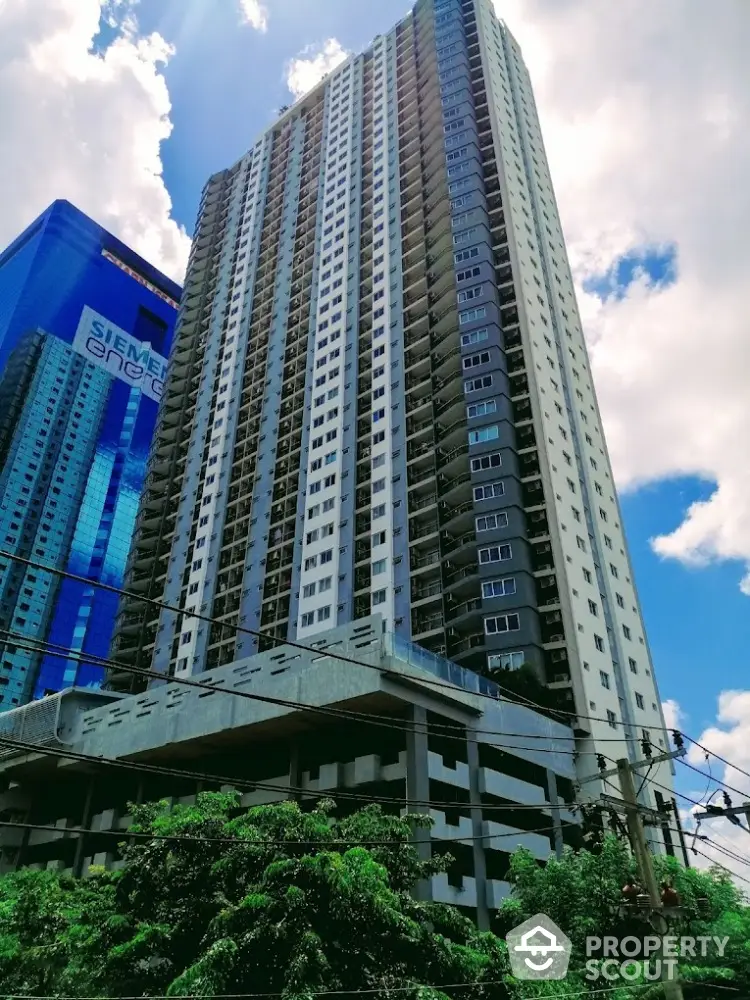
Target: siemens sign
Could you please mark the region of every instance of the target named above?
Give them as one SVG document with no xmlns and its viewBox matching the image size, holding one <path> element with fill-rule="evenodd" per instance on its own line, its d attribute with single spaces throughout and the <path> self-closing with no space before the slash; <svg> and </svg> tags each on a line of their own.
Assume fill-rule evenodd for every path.
<svg viewBox="0 0 750 1000">
<path fill-rule="evenodd" d="M 141 342 L 107 320 L 87 306 L 85 306 L 75 336 L 72 347 L 89 361 L 130 385 L 141 389 L 142 393 L 157 402 L 161 400 L 167 366 L 166 359 L 151 350 L 149 345 Z"/>
</svg>

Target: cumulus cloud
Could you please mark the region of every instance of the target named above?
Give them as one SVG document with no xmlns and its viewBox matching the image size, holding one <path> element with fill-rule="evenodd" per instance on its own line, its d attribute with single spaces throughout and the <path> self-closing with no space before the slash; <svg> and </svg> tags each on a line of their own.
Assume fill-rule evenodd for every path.
<svg viewBox="0 0 750 1000">
<path fill-rule="evenodd" d="M 750 114 L 745 42 L 750 31 L 750 7 L 745 0 L 724 0 L 707 19 L 702 0 L 631 0 L 626 4 L 593 4 L 583 0 L 502 0 L 497 9 L 521 43 L 533 81 L 591 353 L 594 374 L 618 483 L 625 489 L 672 477 L 696 476 L 716 485 L 709 499 L 686 509 L 653 545 L 658 554 L 698 567 L 716 560 L 738 560 L 745 568 L 741 586 L 750 596 L 750 463 L 744 460 L 743 443 L 750 435 L 750 317 L 746 303 L 746 277 L 750 268 L 750 185 L 750 135 L 745 124 Z M 633 282 L 625 295 L 604 297 L 583 289 L 595 277 L 608 273 L 619 259 L 646 246 L 673 246 L 676 253 L 675 282 L 666 286 L 642 278 Z"/>
<path fill-rule="evenodd" d="M 697 738 L 698 745 L 690 744 L 686 761 L 708 775 L 702 787 L 688 793 L 691 799 L 704 804 L 709 801 L 720 806 L 724 804 L 722 793 L 728 785 L 736 791 L 729 792 L 733 806 L 738 806 L 750 800 L 750 691 L 724 691 L 719 695 L 715 723 L 704 729 Z M 683 801 L 689 807 L 682 815 L 687 833 L 688 847 L 694 843 L 700 854 L 690 856 L 696 867 L 705 868 L 714 863 L 724 866 L 738 876 L 737 885 L 747 893 L 749 886 L 742 880 L 750 877 L 750 867 L 747 861 L 750 832 L 724 818 L 714 818 L 697 822 L 695 814 L 703 811 Z M 678 778 L 689 774 L 698 784 L 703 780 L 678 764 Z M 740 820 L 744 828 L 748 821 L 741 815 Z M 739 855 L 740 860 L 735 859 L 732 854 Z"/>
<path fill-rule="evenodd" d="M 286 82 L 289 90 L 296 100 L 301 97 L 312 89 L 329 73 L 348 58 L 349 54 L 337 39 L 331 37 L 319 46 L 309 46 L 299 55 L 288 63 L 286 69 Z"/>
<path fill-rule="evenodd" d="M 678 730 L 682 727 L 684 716 L 681 708 L 677 701 L 673 699 L 668 699 L 662 703 L 662 709 L 666 727 L 670 730 Z"/>
<path fill-rule="evenodd" d="M 239 0 L 240 6 L 240 11 L 243 21 L 248 24 L 253 28 L 261 32 L 266 32 L 268 25 L 268 11 L 264 4 L 257 0 Z"/>
<path fill-rule="evenodd" d="M 143 256 L 176 279 L 182 280 L 190 244 L 186 232 L 171 218 L 171 201 L 163 181 L 160 145 L 171 133 L 169 96 L 162 69 L 173 52 L 161 35 L 139 36 L 134 17 L 134 3 L 130 0 L 8 0 L 0 6 L 0 187 L 6 193 L 0 209 L 0 245 L 5 246 L 54 199 L 67 198 Z M 120 31 L 102 52 L 93 49 L 102 16 Z"/>
</svg>

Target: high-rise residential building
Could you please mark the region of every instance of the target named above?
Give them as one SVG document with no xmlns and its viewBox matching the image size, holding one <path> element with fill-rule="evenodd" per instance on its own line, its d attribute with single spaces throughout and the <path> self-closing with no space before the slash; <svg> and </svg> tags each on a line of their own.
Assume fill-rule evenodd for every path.
<svg viewBox="0 0 750 1000">
<path fill-rule="evenodd" d="M 210 179 L 202 195 L 176 344 L 129 566 L 128 589 L 213 618 L 213 625 L 130 600 L 123 604 L 113 653 L 123 661 L 181 677 L 230 663 L 274 645 L 235 629 L 238 624 L 280 639 L 312 641 L 319 632 L 379 612 L 388 630 L 506 685 L 522 665 L 551 690 L 559 708 L 573 713 L 581 751 L 640 756 L 643 736 L 665 745 L 664 725 L 529 75 L 518 46 L 488 0 L 419 0 L 411 13 L 364 52 L 338 67 L 267 129 L 240 161 Z M 113 673 L 110 683 L 132 689 L 133 677 Z M 595 770 L 593 757 L 583 755 L 582 772 Z M 668 767 L 653 772 L 668 789 Z"/>
<path fill-rule="evenodd" d="M 176 318 L 180 288 L 66 201 L 56 201 L 0 255 L 0 712 L 71 685 L 97 686 L 104 671 L 79 657 L 108 655 L 117 608 L 117 595 L 37 568 L 45 565 L 117 587 L 122 584 Z"/>
</svg>

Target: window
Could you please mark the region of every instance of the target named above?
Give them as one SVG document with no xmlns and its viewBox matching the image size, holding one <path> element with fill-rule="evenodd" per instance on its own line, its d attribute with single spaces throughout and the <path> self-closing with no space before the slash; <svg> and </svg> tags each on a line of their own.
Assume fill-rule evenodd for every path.
<svg viewBox="0 0 750 1000">
<path fill-rule="evenodd" d="M 520 651 L 495 654 L 488 655 L 488 667 L 492 669 L 518 669 L 524 665 L 525 661 L 525 653 Z"/>
<path fill-rule="evenodd" d="M 645 703 L 644 699 L 642 695 L 636 692 L 635 697 L 636 704 L 639 709 L 645 709 Z"/>
<path fill-rule="evenodd" d="M 471 459 L 471 472 L 473 473 L 501 467 L 502 463 L 502 457 L 500 453 L 494 453 Z"/>
<path fill-rule="evenodd" d="M 314 568 L 317 566 L 318 558 L 317 556 L 310 556 L 305 559 L 304 568 L 306 571 Z"/>
<path fill-rule="evenodd" d="M 616 593 L 616 601 L 618 605 L 621 609 L 625 607 L 625 603 L 623 597 L 618 593 Z"/>
<path fill-rule="evenodd" d="M 492 386 L 493 382 L 493 375 L 486 375 L 474 379 L 468 380 L 464 383 L 464 390 L 466 393 L 478 391 Z"/>
<path fill-rule="evenodd" d="M 300 626 L 304 628 L 313 625 L 315 620 L 315 612 L 311 611 L 302 614 L 300 621 Z"/>
<path fill-rule="evenodd" d="M 626 625 L 621 626 L 623 630 L 623 634 L 626 639 L 631 639 L 632 637 L 631 629 Z"/>
<path fill-rule="evenodd" d="M 327 606 L 320 608 L 317 612 L 317 618 L 318 622 L 324 621 L 330 619 L 331 613 L 331 606 Z"/>
<path fill-rule="evenodd" d="M 332 578 L 333 577 L 329 576 L 324 578 L 319 581 L 318 589 L 319 593 L 325 592 L 331 589 L 332 583 Z"/>
<path fill-rule="evenodd" d="M 600 678 L 602 686 L 606 689 L 610 690 L 610 678 L 608 674 L 604 671 L 600 671 Z"/>
<path fill-rule="evenodd" d="M 582 551 L 586 552 L 586 545 L 584 539 L 579 536 L 576 536 L 576 541 L 578 548 Z"/>
<path fill-rule="evenodd" d="M 505 486 L 503 481 L 487 484 L 474 487 L 473 493 L 475 501 L 479 501 L 502 497 L 505 492 Z"/>
<path fill-rule="evenodd" d="M 512 548 L 510 544 L 503 544 L 479 549 L 479 560 L 480 564 L 487 564 L 495 562 L 511 560 L 512 556 Z"/>
<path fill-rule="evenodd" d="M 458 305 L 483 296 L 483 285 L 480 284 L 471 288 L 460 291 L 457 296 Z"/>
<path fill-rule="evenodd" d="M 490 363 L 490 351 L 483 351 L 483 352 L 465 357 L 462 360 L 464 370 Z"/>
<path fill-rule="evenodd" d="M 508 527 L 508 516 L 506 512 L 499 512 L 476 518 L 476 531 L 478 532 Z"/>
<path fill-rule="evenodd" d="M 330 550 L 326 550 L 320 554 L 320 561 L 321 565 L 331 562 L 333 557 L 333 549 L 328 549 Z"/>
<path fill-rule="evenodd" d="M 486 634 L 491 635 L 520 630 L 520 616 L 514 613 L 510 614 L 497 616 L 484 619 L 484 625 Z"/>
<path fill-rule="evenodd" d="M 617 721 L 615 713 L 611 710 L 608 709 L 606 713 L 609 726 L 614 729 L 618 728 L 617 727 Z"/>
<path fill-rule="evenodd" d="M 372 534 L 372 545 L 375 546 L 386 543 L 386 531 L 379 531 Z"/>
<path fill-rule="evenodd" d="M 497 403 L 495 399 L 489 399 L 467 406 L 467 418 L 474 418 L 487 415 L 496 412 L 497 408 Z"/>
<path fill-rule="evenodd" d="M 488 340 L 489 332 L 487 328 L 482 328 L 482 329 L 470 332 L 461 336 L 461 347 L 471 346 L 484 341 Z"/>
<path fill-rule="evenodd" d="M 588 601 L 588 605 L 590 613 L 595 616 L 598 616 L 598 606 L 593 600 L 589 599 Z"/>
<path fill-rule="evenodd" d="M 605 645 L 604 640 L 601 636 L 595 635 L 594 636 L 595 645 L 598 651 L 605 652 Z"/>
<path fill-rule="evenodd" d="M 637 674 L 638 672 L 637 663 L 634 658 L 630 657 L 628 660 L 629 667 L 632 673 Z"/>
<path fill-rule="evenodd" d="M 323 502 L 322 507 L 323 512 L 327 512 L 333 509 L 335 505 L 335 498 L 332 497 L 327 499 Z"/>
<path fill-rule="evenodd" d="M 592 575 L 588 569 L 584 568 L 582 572 L 585 580 L 589 584 L 591 584 L 593 580 Z"/>
<path fill-rule="evenodd" d="M 464 325 L 479 319 L 485 318 L 486 314 L 486 307 L 481 306 L 459 312 L 459 325 Z"/>
<path fill-rule="evenodd" d="M 473 445 L 499 439 L 499 425 L 489 425 L 484 427 L 469 431 L 469 444 Z"/>
<path fill-rule="evenodd" d="M 307 533 L 306 538 L 306 543 L 309 544 L 313 543 L 317 541 L 319 537 L 319 530 L 315 529 Z"/>
<path fill-rule="evenodd" d="M 384 491 L 386 487 L 386 482 L 385 478 L 381 478 L 381 479 L 374 481 L 372 485 L 372 492 L 374 493 Z"/>
<path fill-rule="evenodd" d="M 314 582 L 303 587 L 303 598 L 309 598 L 315 595 L 317 583 Z"/>
<path fill-rule="evenodd" d="M 615 579 L 619 578 L 619 574 L 616 566 L 615 565 L 610 563 L 610 570 L 611 574 Z"/>
<path fill-rule="evenodd" d="M 383 573 L 386 571 L 387 561 L 384 559 L 373 561 L 372 566 L 372 575 L 378 575 Z"/>
<path fill-rule="evenodd" d="M 516 584 L 516 579 L 512 577 L 482 583 L 482 596 L 487 599 L 495 597 L 502 597 L 515 594 L 517 589 Z"/>
<path fill-rule="evenodd" d="M 384 588 L 376 591 L 372 595 L 372 606 L 377 606 L 386 602 L 387 592 Z"/>
</svg>

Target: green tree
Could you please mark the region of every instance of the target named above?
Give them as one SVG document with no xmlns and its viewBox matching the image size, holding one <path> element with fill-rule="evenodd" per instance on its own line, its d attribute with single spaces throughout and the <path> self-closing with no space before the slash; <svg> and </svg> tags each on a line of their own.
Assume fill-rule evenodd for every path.
<svg viewBox="0 0 750 1000">
<path fill-rule="evenodd" d="M 473 997 L 501 1000 L 511 995 L 504 982 L 509 973 L 505 945 L 449 907 L 416 902 L 410 890 L 451 860 L 421 861 L 410 839 L 414 824 L 428 825 L 428 818 L 401 819 L 371 807 L 339 820 L 331 817 L 332 802 L 304 813 L 294 802 L 258 807 L 239 814 L 235 794 L 201 794 L 196 804 L 169 810 L 162 804 L 134 808 L 134 831 L 155 836 L 123 846 L 125 866 L 117 873 L 96 872 L 91 879 L 77 881 L 46 872 L 23 872 L 0 881 L 0 977 L 5 989 L 28 995 L 107 996 L 169 995 L 206 996 L 221 993 L 279 993 L 299 999 L 324 990 L 378 990 L 381 997 L 465 998 L 466 990 L 445 985 L 471 983 Z M 368 841 L 396 842 L 365 847 Z M 155 839 L 181 836 L 199 840 Z"/>
<path fill-rule="evenodd" d="M 497 930 L 502 933 L 542 910 L 564 929 L 575 945 L 570 973 L 563 983 L 516 983 L 511 977 L 503 937 L 481 932 L 454 908 L 415 901 L 414 886 L 452 862 L 449 857 L 423 862 L 410 840 L 414 826 L 429 826 L 429 818 L 391 816 L 374 806 L 337 820 L 328 801 L 306 812 L 290 802 L 241 811 L 236 794 L 206 793 L 193 805 L 168 809 L 166 803 L 133 808 L 135 832 L 146 836 L 121 845 L 125 865 L 117 873 L 94 869 L 84 879 L 28 870 L 0 877 L 0 979 L 4 995 L 94 997 L 276 993 L 295 1000 L 305 1000 L 320 991 L 375 991 L 372 1000 L 524 1000 L 592 994 L 603 986 L 585 978 L 584 943 L 588 935 L 641 935 L 652 931 L 619 907 L 621 887 L 636 877 L 631 857 L 622 843 L 607 835 L 594 853 L 570 851 L 543 867 L 524 849 L 513 855 L 510 877 L 515 891 L 499 911 Z M 660 877 L 670 880 L 682 897 L 683 912 L 673 934 L 729 936 L 730 942 L 723 962 L 710 955 L 682 967 L 687 996 L 719 1000 L 730 986 L 746 996 L 750 979 L 750 915 L 734 885 L 723 874 L 681 869 L 673 859 L 659 861 Z M 633 989 L 626 985 L 607 994 L 608 1000 L 641 1000 L 661 996 L 660 986 Z"/>
<path fill-rule="evenodd" d="M 637 881 L 637 870 L 628 848 L 613 835 L 606 835 L 596 852 L 567 850 L 560 859 L 552 859 L 543 866 L 524 848 L 513 854 L 509 878 L 515 891 L 503 904 L 498 917 L 497 930 L 503 933 L 539 912 L 547 913 L 566 933 L 573 943 L 571 970 L 565 987 L 573 990 L 573 983 L 581 983 L 580 989 L 602 987 L 585 979 L 585 938 L 611 936 L 620 940 L 631 935 L 640 938 L 662 932 L 645 922 L 644 916 L 622 905 L 621 888 Z M 682 937 L 729 937 L 729 942 L 722 958 L 713 949 L 705 956 L 680 962 L 680 973 L 685 985 L 685 994 L 707 1000 L 718 1000 L 729 995 L 727 985 L 740 990 L 743 997 L 750 988 L 750 911 L 730 877 L 720 869 L 704 870 L 686 869 L 673 858 L 663 857 L 654 860 L 659 882 L 665 881 L 677 890 L 681 904 L 679 914 L 672 919 L 665 933 Z M 652 989 L 624 990 L 621 996 L 662 996 L 661 988 L 655 985 Z"/>
</svg>

